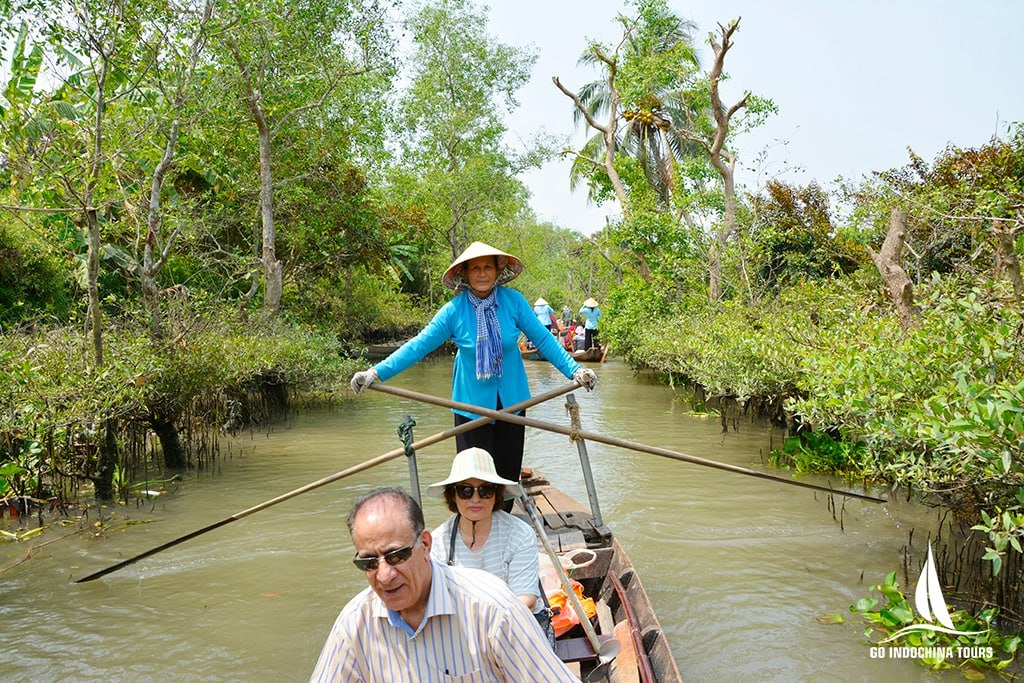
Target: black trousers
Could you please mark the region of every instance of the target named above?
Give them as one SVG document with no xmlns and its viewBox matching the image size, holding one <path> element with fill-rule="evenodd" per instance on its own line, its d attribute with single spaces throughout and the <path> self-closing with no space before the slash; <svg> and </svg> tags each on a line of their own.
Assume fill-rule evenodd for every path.
<svg viewBox="0 0 1024 683">
<path fill-rule="evenodd" d="M 524 452 L 525 426 L 497 420 L 456 436 L 456 447 L 458 452 L 473 447 L 478 447 L 487 451 L 492 455 L 498 475 L 512 481 L 519 481 Z M 455 427 L 473 420 L 472 419 L 457 413 L 453 415 Z M 511 501 L 507 501 L 506 511 L 511 510 Z M 502 406 L 499 400 L 496 410 L 501 410 Z M 525 410 L 522 410 L 517 415 L 525 415 Z"/>
<path fill-rule="evenodd" d="M 598 343 L 597 336 L 597 329 L 585 329 L 585 348 L 589 349 L 593 347 Z"/>
</svg>

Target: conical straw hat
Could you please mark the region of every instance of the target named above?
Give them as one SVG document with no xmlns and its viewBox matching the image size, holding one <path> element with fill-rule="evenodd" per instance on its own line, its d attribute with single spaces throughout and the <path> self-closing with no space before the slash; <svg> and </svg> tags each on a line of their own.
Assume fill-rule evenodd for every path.
<svg viewBox="0 0 1024 683">
<path fill-rule="evenodd" d="M 522 261 L 516 257 L 495 248 L 482 242 L 474 242 L 460 254 L 444 273 L 442 280 L 444 286 L 450 289 L 455 289 L 460 285 L 466 285 L 462 273 L 464 264 L 470 260 L 482 256 L 496 256 L 499 273 L 495 284 L 504 284 L 516 278 L 525 269 Z"/>
<path fill-rule="evenodd" d="M 583 306 L 591 308 L 595 308 L 598 307 L 598 303 L 594 298 L 589 298 L 584 301 Z"/>
</svg>

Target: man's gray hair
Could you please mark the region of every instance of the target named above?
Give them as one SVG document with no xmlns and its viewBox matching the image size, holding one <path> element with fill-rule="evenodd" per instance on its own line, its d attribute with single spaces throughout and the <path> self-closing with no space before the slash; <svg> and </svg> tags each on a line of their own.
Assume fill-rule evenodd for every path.
<svg viewBox="0 0 1024 683">
<path fill-rule="evenodd" d="M 418 502 L 401 487 L 391 486 L 387 487 L 379 487 L 357 497 L 354 501 L 347 519 L 347 525 L 348 531 L 352 536 L 355 519 L 363 506 L 368 503 L 379 498 L 389 498 L 399 503 L 404 507 L 406 515 L 413 532 L 413 539 L 418 538 L 425 528 L 425 523 L 422 510 Z"/>
</svg>

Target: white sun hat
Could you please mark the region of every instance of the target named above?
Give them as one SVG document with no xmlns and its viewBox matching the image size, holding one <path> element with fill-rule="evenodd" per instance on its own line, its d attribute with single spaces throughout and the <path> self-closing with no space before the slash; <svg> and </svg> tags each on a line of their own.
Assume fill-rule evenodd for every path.
<svg viewBox="0 0 1024 683">
<path fill-rule="evenodd" d="M 541 306 L 546 305 L 549 303 L 547 301 L 542 298 L 539 298 L 535 301 L 534 306 Z"/>
<path fill-rule="evenodd" d="M 583 306 L 591 308 L 594 308 L 598 307 L 598 302 L 592 298 L 588 298 L 583 302 Z"/>
<path fill-rule="evenodd" d="M 515 487 L 518 483 L 501 477 L 496 472 L 493 459 L 490 453 L 482 448 L 472 447 L 459 452 L 454 458 L 449 476 L 444 480 L 428 485 L 428 495 L 441 498 L 447 486 L 471 479 L 477 479 L 487 482 L 506 486 Z"/>
<path fill-rule="evenodd" d="M 524 264 L 518 258 L 484 243 L 478 241 L 473 243 L 461 253 L 443 274 L 442 281 L 445 287 L 453 290 L 466 283 L 462 273 L 464 264 L 474 258 L 485 256 L 493 256 L 497 257 L 498 276 L 495 284 L 504 284 L 516 278 L 524 269 Z"/>
</svg>

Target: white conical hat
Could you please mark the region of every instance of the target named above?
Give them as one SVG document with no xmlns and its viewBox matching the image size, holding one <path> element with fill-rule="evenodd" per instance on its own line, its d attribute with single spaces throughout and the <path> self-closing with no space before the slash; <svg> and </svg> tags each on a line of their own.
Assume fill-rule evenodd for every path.
<svg viewBox="0 0 1024 683">
<path fill-rule="evenodd" d="M 549 303 L 547 301 L 542 298 L 539 298 L 535 301 L 534 306 L 541 306 L 546 305 Z"/>
<path fill-rule="evenodd" d="M 588 298 L 583 302 L 583 306 L 591 308 L 594 308 L 598 307 L 598 302 L 592 298 Z"/>
<path fill-rule="evenodd" d="M 524 264 L 518 258 L 479 241 L 473 243 L 460 254 L 444 273 L 442 279 L 444 286 L 450 289 L 455 289 L 460 285 L 465 285 L 462 275 L 463 265 L 469 260 L 482 256 L 496 256 L 499 273 L 495 284 L 504 284 L 516 278 L 524 270 Z"/>
<path fill-rule="evenodd" d="M 515 487 L 518 483 L 499 476 L 496 472 L 493 459 L 490 453 L 482 448 L 472 447 L 459 452 L 454 458 L 449 477 L 443 480 L 429 485 L 428 490 L 428 495 L 438 497 L 442 496 L 445 488 L 449 485 L 476 478 L 489 483 Z"/>
</svg>

